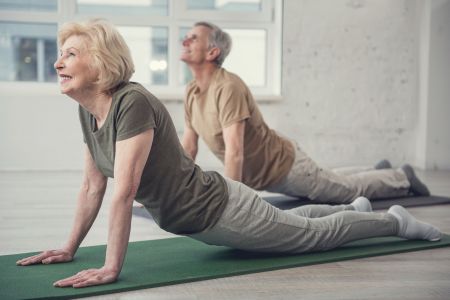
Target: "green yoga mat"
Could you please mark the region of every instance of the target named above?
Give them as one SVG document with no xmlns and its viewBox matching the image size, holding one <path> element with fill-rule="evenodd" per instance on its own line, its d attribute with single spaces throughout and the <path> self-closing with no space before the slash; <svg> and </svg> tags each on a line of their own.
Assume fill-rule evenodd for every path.
<svg viewBox="0 0 450 300">
<path fill-rule="evenodd" d="M 15 261 L 32 253 L 0 256 L 0 299 L 46 299 L 83 297 L 148 288 L 195 281 L 287 268 L 374 256 L 450 246 L 450 236 L 446 234 L 440 242 L 414 241 L 409 241 L 398 238 L 374 238 L 351 243 L 331 251 L 297 255 L 265 255 L 235 250 L 225 247 L 209 246 L 191 239 L 182 237 L 178 238 L 135 242 L 130 243 L 125 264 L 119 279 L 116 283 L 101 286 L 78 289 L 68 288 L 55 288 L 51 285 L 56 280 L 70 276 L 83 269 L 101 267 L 104 260 L 105 246 L 81 247 L 75 260 L 70 263 L 21 267 L 15 265 Z"/>
</svg>

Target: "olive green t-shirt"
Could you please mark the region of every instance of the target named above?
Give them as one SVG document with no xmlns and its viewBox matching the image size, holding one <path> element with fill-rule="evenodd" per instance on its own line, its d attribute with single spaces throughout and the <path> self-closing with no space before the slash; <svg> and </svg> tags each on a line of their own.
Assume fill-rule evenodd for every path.
<svg viewBox="0 0 450 300">
<path fill-rule="evenodd" d="M 95 118 L 84 107 L 79 106 L 79 115 L 85 141 L 96 164 L 101 173 L 108 177 L 114 178 L 115 145 L 116 141 L 128 139 L 151 128 L 154 128 L 154 137 L 150 153 L 143 171 L 136 197 L 136 201 L 143 204 L 152 215 L 161 228 L 176 234 L 186 234 L 199 232 L 214 225 L 220 216 L 227 202 L 228 194 L 225 180 L 216 172 L 203 172 L 184 152 L 169 114 L 164 105 L 141 85 L 137 83 L 130 83 L 122 85 L 113 95 L 111 106 L 105 124 L 97 130 Z"/>
<path fill-rule="evenodd" d="M 282 180 L 291 170 L 295 155 L 294 148 L 292 142 L 280 136 L 273 130 L 268 127 L 263 118 L 248 87 L 238 76 L 227 71 L 223 68 L 218 68 L 213 75 L 208 89 L 201 94 L 194 80 L 188 85 L 185 103 L 185 114 L 186 124 L 196 132 L 219 159 L 224 163 L 225 146 L 223 136 L 223 129 L 239 121 L 246 120 L 244 136 L 244 157 L 242 182 L 255 189 L 262 190 Z"/>
</svg>

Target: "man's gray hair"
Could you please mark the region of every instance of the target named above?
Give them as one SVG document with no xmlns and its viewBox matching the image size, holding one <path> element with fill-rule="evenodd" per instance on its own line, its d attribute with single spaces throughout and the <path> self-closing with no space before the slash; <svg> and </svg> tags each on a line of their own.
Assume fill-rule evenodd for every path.
<svg viewBox="0 0 450 300">
<path fill-rule="evenodd" d="M 219 27 L 211 23 L 202 21 L 203 22 L 198 22 L 193 25 L 196 26 L 202 26 L 206 27 L 210 29 L 210 33 L 208 38 L 209 42 L 209 49 L 216 47 L 220 49 L 220 53 L 214 61 L 218 66 L 222 66 L 225 59 L 231 51 L 232 44 L 232 40 L 229 34 L 225 32 Z"/>
</svg>

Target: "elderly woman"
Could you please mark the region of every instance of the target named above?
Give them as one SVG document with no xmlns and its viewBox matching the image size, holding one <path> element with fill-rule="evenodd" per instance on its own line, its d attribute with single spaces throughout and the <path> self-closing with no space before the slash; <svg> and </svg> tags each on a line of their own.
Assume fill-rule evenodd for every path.
<svg viewBox="0 0 450 300">
<path fill-rule="evenodd" d="M 40 263 L 47 264 L 71 261 L 94 221 L 101 205 L 107 184 L 107 177 L 114 177 L 114 188 L 109 215 L 109 228 L 105 262 L 102 268 L 82 271 L 73 276 L 53 283 L 58 287 L 81 287 L 104 284 L 116 281 L 122 268 L 130 234 L 133 200 L 139 201 L 150 212 L 161 228 L 170 232 L 191 237 L 209 244 L 223 245 L 245 250 L 279 253 L 296 253 L 327 250 L 353 240 L 379 236 L 398 236 L 410 239 L 440 240 L 441 232 L 431 225 L 419 222 L 400 206 L 393 207 L 386 213 L 371 213 L 370 202 L 364 198 L 359 198 L 349 205 L 310 205 L 286 211 L 282 211 L 265 202 L 250 188 L 240 183 L 224 178 L 216 172 L 203 172 L 184 152 L 169 114 L 162 103 L 142 86 L 129 80 L 134 70 L 129 50 L 122 37 L 111 24 L 103 20 L 92 20 L 85 23 L 67 23 L 59 31 L 60 58 L 54 63 L 60 80 L 61 91 L 79 103 L 79 115 L 86 146 L 84 176 L 78 200 L 73 227 L 69 237 L 62 249 L 45 251 L 37 255 L 19 260 L 17 264 L 23 266 Z"/>
</svg>

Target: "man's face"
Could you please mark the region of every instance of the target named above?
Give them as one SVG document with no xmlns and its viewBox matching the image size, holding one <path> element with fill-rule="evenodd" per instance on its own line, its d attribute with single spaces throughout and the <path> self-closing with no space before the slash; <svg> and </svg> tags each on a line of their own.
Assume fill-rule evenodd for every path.
<svg viewBox="0 0 450 300">
<path fill-rule="evenodd" d="M 204 26 L 195 26 L 189 31 L 185 37 L 182 42 L 182 52 L 180 56 L 180 59 L 189 65 L 192 64 L 201 64 L 207 61 L 210 61 L 210 53 L 208 36 L 209 36 L 210 29 Z"/>
</svg>

